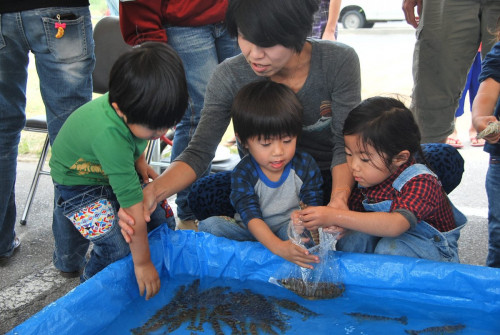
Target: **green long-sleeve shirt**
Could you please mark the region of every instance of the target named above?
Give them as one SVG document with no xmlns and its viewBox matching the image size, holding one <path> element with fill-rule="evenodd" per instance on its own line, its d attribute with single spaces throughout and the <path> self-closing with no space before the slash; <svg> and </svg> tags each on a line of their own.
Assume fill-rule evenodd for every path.
<svg viewBox="0 0 500 335">
<path fill-rule="evenodd" d="M 134 136 L 125 123 L 117 114 L 108 102 L 108 95 L 106 94 L 84 105 L 73 112 L 64 124 L 57 136 L 52 147 L 52 156 L 50 160 L 51 175 L 54 181 L 62 185 L 110 185 L 117 197 L 120 206 L 126 208 L 142 201 L 143 197 L 141 185 L 134 164 L 146 147 L 147 141 Z"/>
</svg>

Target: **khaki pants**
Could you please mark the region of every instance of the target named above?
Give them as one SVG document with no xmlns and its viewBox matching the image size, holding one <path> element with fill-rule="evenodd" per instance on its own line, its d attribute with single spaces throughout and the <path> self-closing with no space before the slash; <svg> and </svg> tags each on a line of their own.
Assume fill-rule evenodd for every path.
<svg viewBox="0 0 500 335">
<path fill-rule="evenodd" d="M 415 45 L 413 64 L 413 73 L 414 83 L 411 108 L 422 131 L 422 143 L 443 142 L 454 129 L 454 116 L 466 81 L 467 75 L 481 42 L 483 58 L 495 42 L 495 36 L 491 33 L 496 30 L 498 20 L 500 16 L 500 0 L 428 0 L 423 2 L 423 10 L 422 17 L 416 32 L 417 41 Z"/>
</svg>

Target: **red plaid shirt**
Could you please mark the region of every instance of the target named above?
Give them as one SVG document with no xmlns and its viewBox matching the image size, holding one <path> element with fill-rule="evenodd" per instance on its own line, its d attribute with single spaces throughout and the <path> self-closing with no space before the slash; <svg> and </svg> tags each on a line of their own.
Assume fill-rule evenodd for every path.
<svg viewBox="0 0 500 335">
<path fill-rule="evenodd" d="M 349 208 L 354 211 L 365 212 L 362 202 L 365 198 L 371 203 L 376 203 L 387 200 L 392 200 L 390 213 L 397 209 L 404 209 L 409 211 L 414 214 L 418 221 L 424 221 L 431 225 L 439 231 L 444 232 L 454 229 L 456 226 L 451 205 L 440 183 L 437 178 L 429 174 L 424 174 L 416 176 L 407 182 L 399 192 L 391 186 L 395 180 L 406 168 L 416 163 L 412 161 L 401 166 L 399 169 L 383 182 L 375 186 L 367 188 L 356 188 L 353 190 L 349 200 Z"/>
</svg>

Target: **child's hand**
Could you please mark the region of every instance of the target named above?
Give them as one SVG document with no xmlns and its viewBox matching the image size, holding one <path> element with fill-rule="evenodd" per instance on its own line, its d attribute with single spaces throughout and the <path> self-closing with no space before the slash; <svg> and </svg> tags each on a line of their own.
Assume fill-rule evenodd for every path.
<svg viewBox="0 0 500 335">
<path fill-rule="evenodd" d="M 291 218 L 293 225 L 293 227 L 296 233 L 300 235 L 301 234 L 302 234 L 305 228 L 304 227 L 301 220 L 299 218 L 299 212 L 298 210 L 293 212 L 292 211 Z"/>
<path fill-rule="evenodd" d="M 333 224 L 329 224 L 329 218 L 332 216 L 335 209 L 330 207 L 324 206 L 312 206 L 300 211 L 299 214 L 299 220 L 301 220 L 303 225 L 308 229 L 317 229 L 321 227 L 328 227 Z"/>
<path fill-rule="evenodd" d="M 135 274 L 137 282 L 139 287 L 140 295 L 142 296 L 146 290 L 146 295 L 145 299 L 147 300 L 155 295 L 159 292 L 160 288 L 160 281 L 158 273 L 155 268 L 151 261 L 144 264 L 145 265 L 134 266 Z"/>
<path fill-rule="evenodd" d="M 142 182 L 146 184 L 149 183 L 150 178 L 154 180 L 158 177 L 158 175 L 154 169 L 150 166 L 147 164 L 144 153 L 135 161 L 135 168 L 137 172 L 142 180 Z"/>
<path fill-rule="evenodd" d="M 474 126 L 475 126 L 478 133 L 479 134 L 480 133 L 488 127 L 490 123 L 496 123 L 497 121 L 496 117 L 491 115 L 492 116 L 479 116 L 474 118 Z M 500 137 L 500 133 L 494 132 L 483 137 L 489 143 L 494 144 L 499 142 Z"/>
<path fill-rule="evenodd" d="M 310 269 L 315 268 L 309 263 L 319 263 L 319 257 L 315 255 L 310 255 L 308 250 L 299 246 L 295 244 L 290 240 L 285 241 L 281 241 L 279 245 L 276 247 L 275 252 L 277 255 L 285 259 L 302 267 Z"/>
<path fill-rule="evenodd" d="M 345 229 L 336 225 L 332 220 L 332 217 L 340 210 L 327 206 L 319 206 L 315 207 L 309 207 L 299 212 L 299 219 L 303 222 L 302 224 L 308 229 L 317 229 L 322 227 L 324 232 L 332 234 L 338 234 L 337 239 L 341 238 L 345 235 L 346 231 Z"/>
</svg>

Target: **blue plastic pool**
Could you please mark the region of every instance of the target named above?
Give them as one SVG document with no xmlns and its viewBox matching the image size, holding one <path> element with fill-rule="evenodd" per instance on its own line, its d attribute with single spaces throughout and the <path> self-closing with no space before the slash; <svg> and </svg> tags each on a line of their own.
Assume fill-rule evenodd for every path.
<svg viewBox="0 0 500 335">
<path fill-rule="evenodd" d="M 271 328 L 277 334 L 468 334 L 500 334 L 500 270 L 478 266 L 434 262 L 406 257 L 335 253 L 331 258 L 339 272 L 339 278 L 345 285 L 345 292 L 339 298 L 324 300 L 306 300 L 268 281 L 281 268 L 293 265 L 272 254 L 259 243 L 249 242 L 236 242 L 202 233 L 187 231 L 172 231 L 162 226 L 150 234 L 151 255 L 162 279 L 162 288 L 159 294 L 148 301 L 139 296 L 130 256 L 113 264 L 91 279 L 48 306 L 27 321 L 13 329 L 9 334 L 129 334 L 134 330 L 142 334 L 167 334 L 169 325 L 156 314 L 174 301 L 175 296 L 182 288 L 191 286 L 199 279 L 199 294 L 211 289 L 224 287 L 223 294 L 239 297 L 244 301 L 248 295 L 264 297 L 270 305 L 280 301 L 291 301 L 312 313 L 306 315 L 293 308 L 275 307 L 286 322 L 282 330 L 277 326 Z M 217 334 L 210 322 L 201 323 L 198 319 L 196 328 L 188 321 L 170 325 L 173 334 Z M 145 326 L 157 317 L 158 323 L 148 332 Z M 231 327 L 221 322 L 223 334 L 231 334 Z M 253 320 L 248 316 L 248 323 L 240 327 L 249 327 Z M 264 332 L 258 326 L 259 334 Z"/>
</svg>

